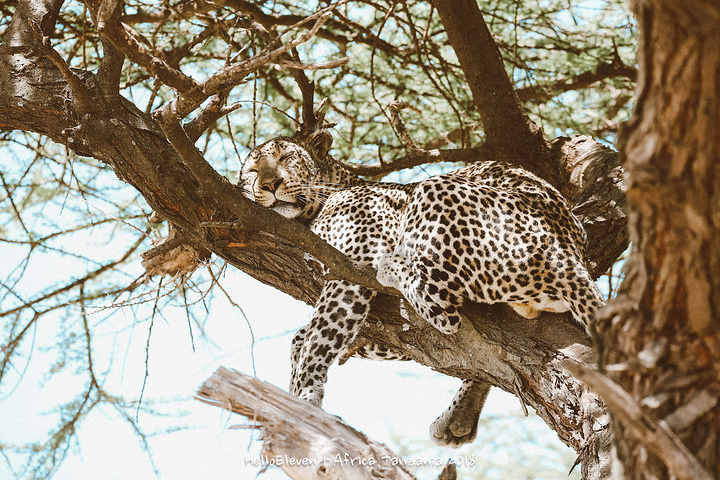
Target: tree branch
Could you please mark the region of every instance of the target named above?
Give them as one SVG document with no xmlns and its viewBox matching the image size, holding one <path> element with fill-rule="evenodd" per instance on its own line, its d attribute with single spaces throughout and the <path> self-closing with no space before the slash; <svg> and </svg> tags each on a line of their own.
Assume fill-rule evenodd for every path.
<svg viewBox="0 0 720 480">
<path fill-rule="evenodd" d="M 230 92 L 228 89 L 214 94 L 210 99 L 206 107 L 191 120 L 184 125 L 184 129 L 189 139 L 194 143 L 199 139 L 203 132 L 212 126 L 223 116 L 233 111 L 235 107 L 224 107 Z"/>
<path fill-rule="evenodd" d="M 336 60 L 332 60 L 320 63 L 305 63 L 281 59 L 276 62 L 277 65 L 294 69 L 303 70 L 311 70 L 332 69 L 347 64 L 349 60 L 349 57 L 344 57 Z"/>
<path fill-rule="evenodd" d="M 277 48 L 271 50 L 272 44 L 262 52 L 245 61 L 238 64 L 228 65 L 211 76 L 203 83 L 184 95 L 180 95 L 162 107 L 163 115 L 171 114 L 180 119 L 184 118 L 210 96 L 222 90 L 229 88 L 244 78 L 253 71 L 279 58 L 292 49 L 312 38 L 329 17 L 328 9 L 337 7 L 334 5 L 304 19 L 305 22 L 316 18 L 314 25 L 306 33 L 291 41 Z"/>
<path fill-rule="evenodd" d="M 62 57 L 52 46 L 48 37 L 43 34 L 39 25 L 35 22 L 31 20 L 30 25 L 39 38 L 39 47 L 36 51 L 41 55 L 46 57 L 55 65 L 66 80 L 72 95 L 73 106 L 79 115 L 87 113 L 97 108 L 93 101 L 93 96 L 90 90 L 85 84 L 70 68 Z"/>
<path fill-rule="evenodd" d="M 391 124 L 395 130 L 407 149 L 411 151 L 416 151 L 420 150 L 408 133 L 407 129 L 399 114 L 399 110 L 406 109 L 412 109 L 416 114 L 421 114 L 420 110 L 414 107 L 409 102 L 394 100 L 388 107 L 389 112 L 390 110 Z"/>
<path fill-rule="evenodd" d="M 494 146 L 500 156 L 496 158 L 516 163 L 520 161 L 525 162 L 528 169 L 553 183 L 557 178 L 557 173 L 553 165 L 548 160 L 548 149 L 540 129 L 529 121 L 522 110 L 518 99 L 506 71 L 500 54 L 475 0 L 433 0 L 447 34 L 450 43 L 455 51 L 473 96 L 474 102 L 482 121 L 487 143 Z"/>
<path fill-rule="evenodd" d="M 143 45 L 137 38 L 142 38 L 136 31 L 120 22 L 118 14 L 110 4 L 118 3 L 114 1 L 102 3 L 101 8 L 94 9 L 91 2 L 85 2 L 93 15 L 98 32 L 102 37 L 134 62 L 165 84 L 181 92 L 187 92 L 199 86 L 195 80 L 169 65 L 154 52 Z"/>
<path fill-rule="evenodd" d="M 562 365 L 566 360 L 594 365 L 595 353 L 584 333 L 570 324 L 569 316 L 545 313 L 533 320 L 521 318 L 514 314 L 509 306 L 500 304 L 491 305 L 465 304 L 463 308 L 464 318 L 457 333 L 446 336 L 414 314 L 398 317 L 399 300 L 385 296 L 379 296 L 374 303 L 370 316 L 361 333 L 377 343 L 401 351 L 413 360 L 442 373 L 464 379 L 479 379 L 519 397 L 520 401 L 536 410 L 537 414 L 557 433 L 561 441 L 575 449 L 581 458 L 584 479 L 607 479 L 605 471 L 609 463 L 608 420 L 602 402 L 584 383 L 570 375 Z"/>
<path fill-rule="evenodd" d="M 246 417 L 253 423 L 249 427 L 262 429 L 263 446 L 262 453 L 263 464 L 274 463 L 293 479 L 298 480 L 325 478 L 338 478 L 414 480 L 416 478 L 402 468 L 402 460 L 386 446 L 372 440 L 343 422 L 339 417 L 331 415 L 307 402 L 264 382 L 235 371 L 231 371 L 221 367 L 201 387 L 196 398 L 204 403 L 223 408 Z"/>
<path fill-rule="evenodd" d="M 531 100 L 543 101 L 548 100 L 564 92 L 582 89 L 588 87 L 594 83 L 608 78 L 619 77 L 624 77 L 634 82 L 636 81 L 638 72 L 636 68 L 631 66 L 626 65 L 618 59 L 613 59 L 613 61 L 606 63 L 602 63 L 595 68 L 566 79 L 562 79 L 547 85 L 534 85 L 517 89 L 516 92 L 520 101 L 523 102 Z"/>
<path fill-rule="evenodd" d="M 366 28 L 342 16 L 338 17 L 343 21 L 329 20 L 328 24 L 332 31 L 326 29 L 322 29 L 318 32 L 318 36 L 343 45 L 353 42 L 363 43 L 380 50 L 391 55 L 397 55 L 400 51 L 397 47 L 381 39 Z M 244 0 L 227 0 L 228 5 L 251 17 L 269 31 L 279 26 L 289 26 L 300 22 L 304 17 L 297 15 L 279 15 L 267 14 L 255 4 Z M 362 35 L 356 35 L 350 38 L 334 32 L 348 27 L 345 24 L 349 25 L 353 29 L 362 32 Z"/>
<path fill-rule="evenodd" d="M 638 439 L 645 446 L 665 463 L 675 477 L 681 480 L 712 480 L 712 476 L 702 466 L 677 436 L 661 421 L 657 421 L 651 416 L 644 413 L 631 396 L 620 386 L 605 376 L 582 365 L 573 363 L 565 363 L 564 367 L 589 386 L 603 398 L 610 410 Z"/>
<path fill-rule="evenodd" d="M 81 277 L 65 285 L 16 307 L 6 311 L 0 312 L 0 318 L 20 311 L 33 306 L 43 301 L 56 296 L 83 285 L 90 280 L 96 278 L 105 272 L 112 269 L 128 260 L 131 256 L 140 246 L 145 240 L 145 236 L 151 232 L 148 228 L 141 237 L 118 259 L 103 265 Z"/>
<path fill-rule="evenodd" d="M 11 21 L 6 31 L 2 45 L 5 48 L 18 47 L 34 47 L 37 38 L 31 27 L 32 21 L 38 24 L 43 35 L 50 35 L 54 29 L 55 23 L 64 0 L 44 0 L 32 2 L 19 2 Z"/>
<path fill-rule="evenodd" d="M 414 167 L 421 165 L 430 163 L 449 162 L 460 162 L 471 163 L 480 161 L 493 159 L 491 147 L 483 146 L 464 149 L 443 149 L 421 150 L 409 150 L 406 155 L 399 156 L 389 161 L 377 162 L 372 164 L 366 165 L 344 163 L 344 166 L 357 175 L 374 177 L 384 175 L 391 172 Z"/>
</svg>

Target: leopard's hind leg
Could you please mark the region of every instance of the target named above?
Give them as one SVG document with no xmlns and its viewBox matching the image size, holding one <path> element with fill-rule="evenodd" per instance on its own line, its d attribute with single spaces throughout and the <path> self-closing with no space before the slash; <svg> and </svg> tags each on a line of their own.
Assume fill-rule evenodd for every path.
<svg viewBox="0 0 720 480">
<path fill-rule="evenodd" d="M 437 445 L 456 447 L 472 442 L 476 438 L 479 418 L 491 387 L 489 383 L 479 380 L 465 380 L 454 397 L 450 405 L 430 426 L 430 437 Z"/>
<path fill-rule="evenodd" d="M 434 266 L 432 262 L 424 259 L 416 252 L 413 258 L 407 258 L 404 254 L 396 252 L 385 256 L 382 260 L 378 269 L 378 281 L 384 285 L 398 289 L 419 316 L 423 318 L 440 331 L 447 334 L 455 333 L 458 329 L 461 321 L 460 308 L 462 304 L 461 289 L 457 281 L 442 269 Z M 425 255 L 431 255 L 426 250 Z"/>
<path fill-rule="evenodd" d="M 563 298 L 569 305 L 574 318 L 578 322 L 584 327 L 587 333 L 591 334 L 594 327 L 594 318 L 597 311 L 605 305 L 605 300 L 597 285 L 593 280 L 585 267 L 578 263 L 573 270 L 573 276 L 562 291 L 560 293 Z"/>
</svg>

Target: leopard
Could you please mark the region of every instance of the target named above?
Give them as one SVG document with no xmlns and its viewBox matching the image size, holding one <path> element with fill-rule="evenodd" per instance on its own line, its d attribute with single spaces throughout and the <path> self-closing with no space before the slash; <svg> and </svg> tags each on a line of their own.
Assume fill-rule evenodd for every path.
<svg viewBox="0 0 720 480">
<path fill-rule="evenodd" d="M 357 264 L 375 268 L 379 283 L 399 290 L 407 304 L 427 322 L 445 334 L 454 334 L 460 326 L 463 302 L 508 303 L 520 317 L 535 318 L 542 312 L 571 312 L 576 322 L 589 332 L 593 313 L 605 302 L 587 269 L 584 261 L 585 231 L 563 196 L 546 181 L 514 164 L 491 160 L 480 161 L 454 171 L 408 184 L 372 181 L 361 178 L 329 154 L 333 140 L 329 130 L 321 129 L 302 137 L 276 137 L 252 149 L 241 166 L 239 185 L 245 197 L 283 216 L 302 223 Z M 372 289 L 343 280 L 328 280 L 321 291 L 309 323 L 296 332 L 291 342 L 291 393 L 321 407 L 328 370 L 334 362 L 348 353 L 378 293 Z M 449 407 L 430 426 L 431 439 L 441 445 L 455 447 L 475 440 L 479 417 L 488 389 L 481 380 L 465 379 Z M 349 352 L 355 357 L 378 360 L 410 360 L 404 353 L 371 342 Z"/>
</svg>

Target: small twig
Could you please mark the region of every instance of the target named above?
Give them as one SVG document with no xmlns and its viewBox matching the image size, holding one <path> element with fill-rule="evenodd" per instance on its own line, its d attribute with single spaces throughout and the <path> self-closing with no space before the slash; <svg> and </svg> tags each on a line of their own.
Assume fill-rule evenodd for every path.
<svg viewBox="0 0 720 480">
<path fill-rule="evenodd" d="M 357 175 L 364 176 L 373 177 L 400 170 L 430 163 L 449 162 L 455 163 L 460 162 L 470 163 L 492 159 L 488 147 L 482 146 L 463 149 L 443 149 L 421 150 L 409 151 L 406 155 L 397 157 L 390 160 L 381 159 L 377 162 L 367 165 L 343 163 L 346 168 Z"/>
<path fill-rule="evenodd" d="M 147 336 L 145 350 L 145 368 L 142 385 L 136 408 L 135 417 L 135 423 L 138 423 L 139 415 L 149 375 L 149 356 L 150 344 L 152 332 L 156 315 L 158 311 L 158 305 L 160 286 L 158 288 L 157 294 L 150 319 L 150 323 Z M 162 279 L 159 284 L 162 285 Z"/>
<path fill-rule="evenodd" d="M 124 262 L 138 249 L 145 239 L 142 235 L 119 259 L 103 265 L 96 269 L 88 273 L 83 277 L 75 280 L 55 290 L 28 301 L 23 304 L 0 313 L 0 318 L 33 306 L 43 301 L 61 294 L 81 285 L 90 280 L 96 278 L 106 271 L 111 270 L 118 265 Z M 150 232 L 149 228 L 146 233 Z"/>
<path fill-rule="evenodd" d="M 636 81 L 638 72 L 636 67 L 626 65 L 613 59 L 609 62 L 601 63 L 586 71 L 571 77 L 563 78 L 544 85 L 530 85 L 516 89 L 518 97 L 521 102 L 525 102 L 530 100 L 541 101 L 546 101 L 564 92 L 583 89 L 588 87 L 597 82 L 612 78 L 625 78 L 631 81 Z M 607 118 L 613 118 L 611 115 Z"/>
<path fill-rule="evenodd" d="M 408 148 L 413 151 L 419 151 L 420 149 L 411 138 L 404 123 L 400 117 L 399 110 L 409 108 L 418 114 L 422 114 L 420 110 L 405 101 L 399 101 L 397 100 L 390 103 L 388 107 L 391 117 L 391 123 L 394 129 L 397 131 L 398 135 Z"/>
</svg>

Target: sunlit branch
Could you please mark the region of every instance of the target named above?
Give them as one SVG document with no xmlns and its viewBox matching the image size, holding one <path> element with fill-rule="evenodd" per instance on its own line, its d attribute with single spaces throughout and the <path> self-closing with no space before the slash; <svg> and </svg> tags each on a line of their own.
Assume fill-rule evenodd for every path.
<svg viewBox="0 0 720 480">
<path fill-rule="evenodd" d="M 348 63 L 350 57 L 343 57 L 343 58 L 320 63 L 304 63 L 281 59 L 275 62 L 278 65 L 294 69 L 307 70 L 316 70 L 337 68 Z"/>
<path fill-rule="evenodd" d="M 115 18 L 98 18 L 97 25 L 98 32 L 119 50 L 148 72 L 156 77 L 165 84 L 174 88 L 181 92 L 186 92 L 198 86 L 196 81 L 179 70 L 172 67 L 156 53 L 143 45 L 142 38 L 137 32 L 130 27 L 121 23 Z M 99 16 L 99 12 L 95 12 L 95 18 Z"/>
</svg>

